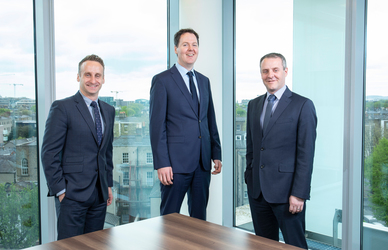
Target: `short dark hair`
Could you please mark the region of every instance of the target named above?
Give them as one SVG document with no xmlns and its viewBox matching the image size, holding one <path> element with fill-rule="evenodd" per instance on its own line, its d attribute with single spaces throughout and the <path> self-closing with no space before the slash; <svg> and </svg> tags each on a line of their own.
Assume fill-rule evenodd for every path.
<svg viewBox="0 0 388 250">
<path fill-rule="evenodd" d="M 103 75 L 104 73 L 105 68 L 103 60 L 98 56 L 94 54 L 90 54 L 92 55 L 88 55 L 82 59 L 79 63 L 78 70 L 78 74 L 81 75 L 80 73 L 81 69 L 81 65 L 86 61 L 95 61 L 101 64 L 103 68 Z"/>
<path fill-rule="evenodd" d="M 283 70 L 285 70 L 287 67 L 286 59 L 285 58 L 282 54 L 278 53 L 271 53 L 264 55 L 260 60 L 260 67 L 261 69 L 261 65 L 262 61 L 266 58 L 280 58 L 282 61 L 283 66 Z"/>
<path fill-rule="evenodd" d="M 182 29 L 177 32 L 174 36 L 174 43 L 175 47 L 178 47 L 181 36 L 186 33 L 190 33 L 195 35 L 196 36 L 198 45 L 199 45 L 199 36 L 194 30 L 190 28 L 185 28 L 187 29 Z"/>
</svg>

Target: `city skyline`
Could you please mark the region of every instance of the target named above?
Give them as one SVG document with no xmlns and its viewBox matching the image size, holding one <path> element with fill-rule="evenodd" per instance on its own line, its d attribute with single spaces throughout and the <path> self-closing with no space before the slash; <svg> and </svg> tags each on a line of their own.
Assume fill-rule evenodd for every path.
<svg viewBox="0 0 388 250">
<path fill-rule="evenodd" d="M 115 96 L 117 90 L 119 98 L 143 99 L 148 98 L 152 76 L 167 68 L 167 24 L 155 20 L 166 20 L 166 13 L 159 10 L 166 9 L 164 1 L 153 1 L 152 4 L 140 2 L 128 2 L 126 7 L 118 1 L 113 1 L 112 5 L 117 7 L 106 11 L 103 4 L 94 4 L 89 6 L 90 1 L 56 1 L 55 6 L 55 29 L 56 99 L 61 99 L 74 94 L 78 89 L 76 78 L 78 62 L 86 55 L 92 53 L 99 54 L 106 62 L 106 82 L 101 90 L 101 96 Z M 0 11 L 0 22 L 10 24 L 1 30 L 0 37 L 0 52 L 2 56 L 0 60 L 0 95 L 4 97 L 35 97 L 35 77 L 32 4 L 20 4 L 10 1 L 5 1 Z M 386 21 L 382 6 L 375 7 L 373 2 L 369 2 L 367 45 L 367 62 L 366 77 L 367 81 L 366 96 L 379 95 L 387 92 L 387 87 L 384 69 L 388 67 L 388 63 L 385 59 L 385 52 L 380 50 L 388 39 L 380 37 L 379 24 Z M 236 28 L 237 51 L 236 78 L 236 85 L 240 86 L 236 94 L 236 100 L 250 99 L 265 93 L 265 89 L 260 78 L 258 58 L 252 63 L 249 59 L 252 52 L 239 35 L 244 33 L 249 27 L 238 25 L 247 21 L 253 15 L 243 15 L 239 13 L 257 9 L 251 1 L 247 7 L 240 2 L 236 11 L 239 18 Z M 289 73 L 286 81 L 292 90 L 292 58 L 293 54 L 291 42 L 284 48 L 283 41 L 261 40 L 258 52 L 259 56 L 268 52 L 280 50 L 288 59 Z M 293 42 L 293 23 L 292 2 L 284 0 L 277 1 L 285 18 L 289 20 L 280 33 L 288 40 Z M 83 17 L 83 13 L 80 4 L 95 13 L 104 12 L 104 18 L 94 19 L 92 27 L 87 17 Z M 69 19 L 67 14 L 69 11 L 80 19 Z M 153 15 L 143 15 L 138 9 L 145 9 Z M 118 16 L 126 15 L 127 22 L 119 21 Z M 142 28 L 130 25 L 135 22 L 142 22 Z M 163 38 L 164 42 L 155 42 L 155 37 Z M 269 17 L 270 13 L 260 12 L 265 17 Z M 19 25 L 26 22 L 30 25 Z"/>
</svg>

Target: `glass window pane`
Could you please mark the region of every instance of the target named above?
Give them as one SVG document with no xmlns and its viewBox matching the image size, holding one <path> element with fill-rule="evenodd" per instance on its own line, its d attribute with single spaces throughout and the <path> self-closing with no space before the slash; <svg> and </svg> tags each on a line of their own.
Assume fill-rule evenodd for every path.
<svg viewBox="0 0 388 250">
<path fill-rule="evenodd" d="M 367 26 L 367 60 L 366 71 L 364 133 L 364 186 L 363 199 L 364 203 L 363 208 L 364 213 L 363 218 L 363 249 L 367 250 L 378 249 L 386 249 L 388 242 L 388 171 L 388 123 L 388 95 L 386 71 L 388 67 L 388 63 L 386 59 L 388 56 L 388 50 L 386 46 L 388 38 L 381 35 L 381 28 L 383 24 L 388 22 L 388 17 L 386 13 L 388 10 L 388 4 L 384 1 L 380 0 L 368 1 Z"/>
<path fill-rule="evenodd" d="M 40 228 L 39 213 L 37 137 L 36 116 L 34 53 L 33 1 L 29 0 L 12 1 L 0 0 L 0 106 L 0 239 L 0 247 L 7 249 L 21 249 L 39 244 L 39 232 Z"/>
<path fill-rule="evenodd" d="M 311 199 L 306 204 L 306 232 L 309 247 L 313 249 L 326 249 L 327 245 L 341 247 L 342 176 L 343 162 L 342 154 L 343 150 L 344 76 L 345 42 L 345 11 L 346 1 L 314 1 L 302 0 L 290 1 L 286 0 L 266 1 L 236 1 L 236 87 L 235 140 L 235 217 L 235 226 L 253 231 L 246 186 L 244 182 L 246 143 L 246 114 L 248 101 L 267 92 L 260 77 L 259 59 L 267 53 L 276 52 L 283 54 L 287 58 L 288 73 L 286 84 L 291 90 L 312 100 L 315 106 L 318 118 L 317 136 L 311 189 Z M 276 5 L 276 15 L 271 11 L 267 11 Z"/>
<path fill-rule="evenodd" d="M 153 172 L 152 156 L 149 138 L 149 94 L 152 76 L 166 69 L 167 65 L 167 1 L 154 0 L 140 1 L 114 0 L 110 2 L 82 0 L 68 0 L 64 1 L 55 1 L 56 81 L 56 98 L 61 99 L 75 94 L 79 88 L 77 80 L 78 62 L 88 54 L 98 54 L 105 62 L 105 82 L 99 94 L 99 98 L 116 108 L 113 149 L 114 178 L 114 202 L 108 207 L 105 226 L 109 227 L 148 218 L 159 215 L 159 205 L 160 199 L 159 182 L 157 178 L 150 177 L 149 172 Z"/>
</svg>

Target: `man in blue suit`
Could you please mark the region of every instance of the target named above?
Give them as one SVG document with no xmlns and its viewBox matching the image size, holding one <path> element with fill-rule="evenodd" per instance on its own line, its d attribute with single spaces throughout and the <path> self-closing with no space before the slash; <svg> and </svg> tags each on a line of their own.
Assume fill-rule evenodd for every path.
<svg viewBox="0 0 388 250">
<path fill-rule="evenodd" d="M 279 241 L 279 227 L 286 243 L 306 249 L 307 245 L 305 237 L 305 201 L 310 198 L 310 188 L 315 146 L 317 119 L 315 109 L 312 101 L 295 93 L 291 92 L 285 84 L 285 78 L 288 72 L 285 59 L 282 54 L 271 53 L 262 57 L 260 61 L 261 76 L 268 93 L 251 100 L 248 105 L 247 122 L 247 146 L 245 179 L 248 189 L 248 195 L 254 228 L 256 235 Z"/>
<path fill-rule="evenodd" d="M 88 55 L 79 64 L 77 80 L 80 84 L 80 89 L 75 95 L 62 100 L 55 101 L 52 105 L 47 119 L 42 148 L 42 162 L 49 189 L 49 196 L 55 196 L 58 220 L 58 240 L 103 229 L 107 205 L 111 204 L 113 198 L 111 188 L 113 184 L 112 169 L 113 171 L 112 152 L 113 130 L 114 125 L 115 109 L 105 102 L 98 100 L 98 94 L 104 82 L 104 64 L 102 59 L 95 55 Z"/>
<path fill-rule="evenodd" d="M 163 215 L 175 212 L 179 213 L 185 194 L 188 193 L 188 204 L 190 216 L 201 219 L 206 220 L 206 208 L 208 203 L 211 166 L 211 160 L 215 161 L 215 169 L 211 174 L 217 174 L 221 172 L 221 147 L 216 122 L 209 79 L 193 69 L 199 50 L 199 36 L 193 29 L 182 29 L 176 33 L 174 39 L 175 49 L 178 59 L 175 66 L 153 77 L 150 93 L 150 134 L 154 163 L 154 167 L 157 171 L 160 182 L 161 198 L 160 213 Z"/>
</svg>

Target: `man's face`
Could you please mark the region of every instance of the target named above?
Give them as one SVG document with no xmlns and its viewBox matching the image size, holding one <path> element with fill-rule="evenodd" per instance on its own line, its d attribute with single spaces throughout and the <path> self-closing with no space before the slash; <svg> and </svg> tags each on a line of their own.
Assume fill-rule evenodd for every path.
<svg viewBox="0 0 388 250">
<path fill-rule="evenodd" d="M 85 61 L 81 66 L 80 70 L 80 74 L 81 75 L 77 74 L 77 81 L 80 82 L 80 90 L 82 94 L 92 100 L 96 100 L 98 98 L 98 94 L 101 88 L 105 81 L 104 78 L 103 71 L 103 67 L 99 62 L 93 61 Z"/>
<path fill-rule="evenodd" d="M 262 61 L 261 66 L 261 75 L 263 82 L 267 89 L 267 90 L 270 94 L 274 94 L 275 93 L 285 85 L 285 76 L 286 78 L 288 72 L 288 68 L 283 69 L 282 61 L 281 58 L 266 58 Z"/>
<path fill-rule="evenodd" d="M 178 63 L 182 66 L 188 70 L 192 69 L 197 59 L 199 51 L 197 38 L 194 34 L 190 33 L 185 33 L 181 35 L 179 42 L 178 47 L 175 47 L 175 53 L 177 54 L 178 58 Z"/>
</svg>

